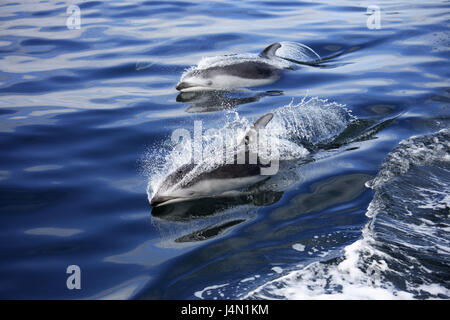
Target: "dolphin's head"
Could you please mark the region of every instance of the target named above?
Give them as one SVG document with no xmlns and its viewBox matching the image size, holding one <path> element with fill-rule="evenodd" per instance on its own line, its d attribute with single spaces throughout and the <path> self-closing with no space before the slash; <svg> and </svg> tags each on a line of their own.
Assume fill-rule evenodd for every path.
<svg viewBox="0 0 450 320">
<path fill-rule="evenodd" d="M 194 199 L 199 196 L 194 189 L 182 184 L 182 179 L 195 167 L 191 164 L 187 164 L 182 166 L 167 176 L 160 186 L 157 191 L 151 199 L 150 204 L 154 207 L 171 203 L 184 201 L 188 199 Z"/>
<path fill-rule="evenodd" d="M 179 83 L 177 84 L 176 89 L 183 92 L 196 91 L 215 90 L 214 78 L 207 77 L 205 73 L 198 69 L 194 69 L 185 73 L 181 78 Z"/>
</svg>

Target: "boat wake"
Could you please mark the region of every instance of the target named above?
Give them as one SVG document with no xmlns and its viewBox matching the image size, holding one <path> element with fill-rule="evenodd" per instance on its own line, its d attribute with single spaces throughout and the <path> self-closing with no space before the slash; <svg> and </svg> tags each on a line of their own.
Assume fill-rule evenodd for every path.
<svg viewBox="0 0 450 320">
<path fill-rule="evenodd" d="M 343 256 L 327 260 L 315 262 L 262 285 L 250 292 L 238 296 L 245 299 L 400 299 L 450 298 L 450 292 L 450 165 L 450 131 L 442 130 L 437 133 L 413 138 L 403 141 L 386 158 L 377 177 L 366 184 L 376 192 L 366 214 L 370 220 L 363 229 L 361 239 L 343 248 Z"/>
</svg>

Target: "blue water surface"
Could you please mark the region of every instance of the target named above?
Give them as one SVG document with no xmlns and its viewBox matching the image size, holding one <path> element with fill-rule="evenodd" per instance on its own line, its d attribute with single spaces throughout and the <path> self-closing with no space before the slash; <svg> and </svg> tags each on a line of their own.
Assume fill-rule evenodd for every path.
<svg viewBox="0 0 450 320">
<path fill-rule="evenodd" d="M 361 238 L 361 231 L 368 220 L 366 212 L 374 192 L 364 184 L 376 175 L 383 160 L 399 141 L 415 135 L 435 132 L 448 126 L 450 93 L 449 74 L 449 1 L 239 1 L 220 1 L 2 1 L 0 12 L 0 298 L 29 299 L 132 299 L 141 298 L 156 299 L 237 298 L 289 271 L 322 259 L 342 256 L 342 248 Z M 180 128 L 192 129 L 194 121 L 200 120 L 212 127 L 221 127 L 231 111 L 251 119 L 293 102 L 299 102 L 305 96 L 326 99 L 347 106 L 356 117 L 369 123 L 384 124 L 370 137 L 350 143 L 335 153 L 299 168 L 304 174 L 301 180 L 262 205 L 232 204 L 232 213 L 221 214 L 221 206 L 211 214 L 181 221 L 156 217 L 148 201 L 147 188 L 155 155 L 174 130 Z M 246 95 L 254 98 L 231 103 L 228 109 L 189 111 L 193 104 L 179 97 L 175 87 L 185 69 L 195 64 L 203 57 L 234 53 L 257 53 L 276 41 L 292 41 L 306 44 L 327 60 L 322 67 L 306 66 L 284 71 L 278 82 L 251 90 Z M 68 265 L 78 265 L 81 270 L 81 290 L 69 290 L 66 285 Z M 69 29 L 67 7 L 77 4 L 81 15 L 80 29 Z M 380 28 L 368 28 L 367 7 L 377 5 L 380 10 Z M 215 294 L 204 289 L 215 286 L 230 288 Z M 443 261 L 443 274 L 450 275 L 449 261 Z M 439 283 L 449 289 L 449 277 Z M 219 204 L 206 202 L 210 208 Z"/>
</svg>

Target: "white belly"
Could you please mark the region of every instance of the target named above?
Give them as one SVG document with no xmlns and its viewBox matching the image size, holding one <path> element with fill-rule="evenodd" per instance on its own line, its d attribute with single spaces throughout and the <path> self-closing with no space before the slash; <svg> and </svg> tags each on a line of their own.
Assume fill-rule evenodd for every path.
<svg viewBox="0 0 450 320">
<path fill-rule="evenodd" d="M 192 193 L 198 196 L 217 196 L 229 191 L 236 190 L 255 184 L 267 178 L 266 176 L 258 175 L 256 176 L 252 176 L 239 178 L 227 179 L 216 179 L 204 180 L 199 182 L 195 184 L 191 187 L 186 190 Z"/>
<path fill-rule="evenodd" d="M 183 92 L 202 91 L 206 91 L 217 90 L 242 88 L 251 87 L 261 86 L 265 85 L 270 84 L 278 80 L 277 76 L 266 78 L 261 79 L 257 79 L 243 78 L 234 76 L 226 75 L 220 75 L 213 78 L 213 84 L 211 87 L 203 86 L 195 86 L 180 90 Z"/>
</svg>

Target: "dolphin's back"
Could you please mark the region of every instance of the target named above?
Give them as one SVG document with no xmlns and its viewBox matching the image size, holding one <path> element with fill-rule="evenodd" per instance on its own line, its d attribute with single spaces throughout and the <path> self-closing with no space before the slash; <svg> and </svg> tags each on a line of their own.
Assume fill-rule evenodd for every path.
<svg viewBox="0 0 450 320">
<path fill-rule="evenodd" d="M 212 180 L 228 180 L 259 176 L 261 172 L 260 165 L 254 164 L 249 164 L 227 164 L 218 167 L 210 171 L 206 171 L 196 176 L 183 187 L 189 187 L 201 181 Z"/>
<path fill-rule="evenodd" d="M 197 70 L 202 77 L 207 78 L 211 78 L 215 76 L 226 75 L 233 76 L 250 79 L 264 79 L 276 77 L 278 74 L 278 69 L 268 63 L 256 61 L 246 61 L 237 63 L 220 66 L 216 66 L 200 70 Z"/>
</svg>

